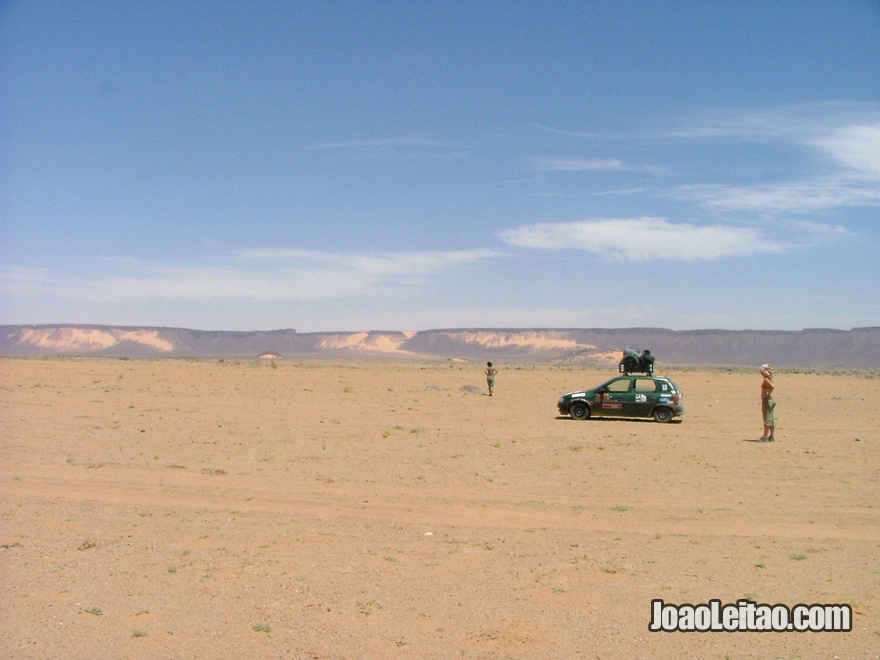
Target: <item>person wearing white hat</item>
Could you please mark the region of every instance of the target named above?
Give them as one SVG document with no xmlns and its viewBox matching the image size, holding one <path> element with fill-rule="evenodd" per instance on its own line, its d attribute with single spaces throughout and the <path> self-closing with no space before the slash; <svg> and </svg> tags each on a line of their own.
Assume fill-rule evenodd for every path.
<svg viewBox="0 0 880 660">
<path fill-rule="evenodd" d="M 765 364 L 760 367 L 760 372 L 763 378 L 761 386 L 761 404 L 763 423 L 763 434 L 759 441 L 762 442 L 774 442 L 775 421 L 774 417 L 775 403 L 772 394 L 775 388 L 772 381 L 773 371 L 769 364 Z"/>
</svg>

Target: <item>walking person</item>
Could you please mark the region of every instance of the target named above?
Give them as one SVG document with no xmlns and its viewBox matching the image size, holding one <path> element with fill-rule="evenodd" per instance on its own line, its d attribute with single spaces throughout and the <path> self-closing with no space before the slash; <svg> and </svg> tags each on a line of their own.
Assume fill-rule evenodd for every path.
<svg viewBox="0 0 880 660">
<path fill-rule="evenodd" d="M 773 371 L 769 364 L 765 364 L 760 367 L 760 372 L 763 378 L 761 386 L 761 406 L 763 422 L 763 434 L 759 441 L 762 442 L 774 442 L 775 420 L 774 416 L 775 402 L 772 396 L 775 387 L 772 381 Z"/>
<path fill-rule="evenodd" d="M 489 396 L 493 396 L 495 376 L 499 371 L 494 367 L 493 368 L 492 362 L 487 362 L 487 367 L 485 371 L 488 386 Z"/>
</svg>

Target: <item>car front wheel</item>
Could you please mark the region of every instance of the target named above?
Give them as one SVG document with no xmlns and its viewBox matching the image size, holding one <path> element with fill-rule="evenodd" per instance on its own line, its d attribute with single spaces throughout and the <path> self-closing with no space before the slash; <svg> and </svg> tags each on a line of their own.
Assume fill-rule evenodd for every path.
<svg viewBox="0 0 880 660">
<path fill-rule="evenodd" d="M 653 414 L 653 418 L 656 422 L 661 423 L 667 423 L 671 421 L 673 417 L 673 413 L 671 409 L 663 407 L 659 407 L 654 410 Z"/>
<path fill-rule="evenodd" d="M 590 411 L 588 406 L 582 402 L 577 402 L 572 404 L 569 410 L 569 413 L 572 419 L 579 420 L 584 420 L 590 418 Z"/>
</svg>

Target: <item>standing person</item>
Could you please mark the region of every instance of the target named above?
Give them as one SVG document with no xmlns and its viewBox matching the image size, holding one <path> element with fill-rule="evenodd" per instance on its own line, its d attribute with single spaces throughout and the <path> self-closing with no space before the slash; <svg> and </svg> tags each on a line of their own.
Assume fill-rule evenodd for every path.
<svg viewBox="0 0 880 660">
<path fill-rule="evenodd" d="M 494 368 L 491 362 L 487 362 L 487 367 L 485 371 L 489 393 L 489 397 L 493 395 L 495 375 L 498 373 L 498 369 Z"/>
<path fill-rule="evenodd" d="M 761 388 L 761 405 L 763 421 L 763 434 L 759 441 L 762 442 L 774 442 L 775 421 L 774 416 L 775 402 L 771 395 L 775 388 L 772 381 L 773 371 L 769 364 L 765 364 L 761 366 L 760 372 L 763 377 Z"/>
</svg>

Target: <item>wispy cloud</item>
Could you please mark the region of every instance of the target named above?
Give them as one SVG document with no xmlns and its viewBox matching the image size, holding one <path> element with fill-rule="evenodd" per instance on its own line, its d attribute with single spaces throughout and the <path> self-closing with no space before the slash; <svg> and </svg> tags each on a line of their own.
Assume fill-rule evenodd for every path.
<svg viewBox="0 0 880 660">
<path fill-rule="evenodd" d="M 279 264 L 283 267 L 287 265 L 294 265 L 298 268 L 302 268 L 353 273 L 358 276 L 376 280 L 397 276 L 426 275 L 464 264 L 472 263 L 497 256 L 498 254 L 488 249 L 457 251 L 432 251 L 367 254 L 332 253 L 287 249 L 268 248 L 244 250 L 238 255 L 241 260 Z"/>
<path fill-rule="evenodd" d="M 880 205 L 880 188 L 877 181 L 858 177 L 837 175 L 833 177 L 820 177 L 776 183 L 748 185 L 729 185 L 707 184 L 684 185 L 666 194 L 671 198 L 696 202 L 708 209 L 726 213 L 746 213 L 762 215 L 774 215 L 811 214 L 837 208 Z"/>
<path fill-rule="evenodd" d="M 630 132 L 624 133 L 601 132 L 589 131 L 581 131 L 562 129 L 555 127 L 538 124 L 532 124 L 532 128 L 545 133 L 566 137 L 576 138 L 587 141 L 605 141 L 609 140 L 618 141 L 623 140 L 644 139 L 644 135 Z"/>
<path fill-rule="evenodd" d="M 658 133 L 657 138 L 679 139 L 753 141 L 781 141 L 807 144 L 850 126 L 865 124 L 872 125 L 880 122 L 880 107 L 875 103 L 845 102 L 817 102 L 811 103 L 782 105 L 759 108 L 703 108 L 684 118 L 681 124 L 676 128 Z"/>
<path fill-rule="evenodd" d="M 662 218 L 645 217 L 632 219 L 601 219 L 556 223 L 542 223 L 523 226 L 500 233 L 503 241 L 517 247 L 551 250 L 568 249 L 580 250 L 624 261 L 642 262 L 658 260 L 673 260 L 689 262 L 709 261 L 767 253 L 781 253 L 827 237 L 827 233 L 846 232 L 841 228 L 831 229 L 823 225 L 800 223 L 794 238 L 788 240 L 769 235 L 767 231 L 757 227 L 716 224 L 698 225 L 684 222 L 674 223 Z"/>
<path fill-rule="evenodd" d="M 712 113 L 691 127 L 670 135 L 690 140 L 726 139 L 742 142 L 756 141 L 779 144 L 785 148 L 796 147 L 802 151 L 802 167 L 823 172 L 778 181 L 749 184 L 684 184 L 665 193 L 666 197 L 699 203 L 705 210 L 716 212 L 779 216 L 816 213 L 843 208 L 880 206 L 880 109 L 875 105 L 844 103 L 823 103 L 773 108 L 759 111 Z"/>
<path fill-rule="evenodd" d="M 7 266 L 0 269 L 0 292 L 16 296 L 49 295 L 84 301 L 99 302 L 164 300 L 173 301 L 249 300 L 254 301 L 298 301 L 303 302 L 361 296 L 382 295 L 411 288 L 429 277 L 445 270 L 499 256 L 489 249 L 453 252 L 428 251 L 365 255 L 353 255 L 280 249 L 245 250 L 232 260 L 233 266 L 187 266 L 109 259 L 104 265 L 106 273 L 91 277 L 66 277 L 43 268 L 36 269 Z"/>
<path fill-rule="evenodd" d="M 618 159 L 603 159 L 567 158 L 535 157 L 527 160 L 526 165 L 531 169 L 543 171 L 566 172 L 605 171 L 629 171 L 633 170 Z"/>
<path fill-rule="evenodd" d="M 588 193 L 589 197 L 598 197 L 641 194 L 647 190 L 643 187 L 633 187 L 631 188 L 627 188 L 606 190 L 602 190 Z"/>
<path fill-rule="evenodd" d="M 440 141 L 422 136 L 402 136 L 385 138 L 328 142 L 306 145 L 306 148 L 318 150 L 351 149 L 397 148 L 443 148 L 457 146 L 452 143 Z"/>
<path fill-rule="evenodd" d="M 848 208 L 880 206 L 880 105 L 873 103 L 841 102 L 823 102 L 756 108 L 702 109 L 683 119 L 675 129 L 623 136 L 561 130 L 540 126 L 534 128 L 580 141 L 626 142 L 627 152 L 631 152 L 634 142 L 648 144 L 660 142 L 675 148 L 683 146 L 700 149 L 712 142 L 714 149 L 735 149 L 734 160 L 743 159 L 743 145 L 756 144 L 791 155 L 788 177 L 768 181 L 765 168 L 756 168 L 764 178 L 754 182 L 742 182 L 743 169 L 736 171 L 738 182 L 717 183 L 723 175 L 723 157 L 714 171 L 707 172 L 716 182 L 706 184 L 694 178 L 663 189 L 655 187 L 655 194 L 661 198 L 694 203 L 701 207 L 703 216 L 721 219 L 787 218 Z M 621 172 L 675 175 L 674 166 L 637 165 L 617 157 L 598 159 L 542 156 L 525 160 L 527 168 L 548 172 Z M 646 215 L 653 215 L 650 208 L 645 208 Z"/>
<path fill-rule="evenodd" d="M 304 146 L 306 150 L 318 152 L 338 152 L 345 153 L 369 160 L 402 160 L 426 158 L 453 159 L 464 157 L 466 153 L 462 145 L 421 136 L 401 136 L 384 138 L 326 142 Z"/>
</svg>

